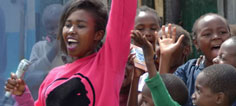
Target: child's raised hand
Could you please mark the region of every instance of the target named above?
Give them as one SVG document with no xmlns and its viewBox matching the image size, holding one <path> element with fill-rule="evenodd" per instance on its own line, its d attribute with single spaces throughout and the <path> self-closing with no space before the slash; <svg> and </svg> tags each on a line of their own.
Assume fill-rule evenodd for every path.
<svg viewBox="0 0 236 106">
<path fill-rule="evenodd" d="M 178 42 L 175 42 L 176 38 L 176 27 L 173 28 L 173 30 L 172 32 L 171 25 L 170 23 L 168 26 L 168 30 L 167 35 L 165 31 L 165 26 L 162 26 L 162 34 L 160 38 L 156 32 L 157 36 L 157 39 L 159 43 L 160 51 L 161 55 L 168 55 L 168 56 L 170 55 L 179 48 L 184 37 L 184 35 L 181 35 L 177 41 Z"/>
<path fill-rule="evenodd" d="M 13 73 L 11 73 L 11 78 L 8 79 L 5 85 L 5 90 L 10 92 L 15 95 L 19 95 L 18 96 L 23 94 L 25 90 L 25 83 L 22 79 L 18 79 L 16 75 Z"/>
<path fill-rule="evenodd" d="M 154 54 L 154 50 L 152 44 L 147 40 L 146 36 L 141 33 L 141 32 L 137 30 L 133 30 L 132 33 L 131 37 L 135 42 L 136 44 L 142 48 L 145 56 L 145 59 L 150 58 L 148 57 L 153 58 Z"/>
<path fill-rule="evenodd" d="M 143 48 L 148 48 L 152 49 L 153 48 L 151 43 L 147 40 L 146 36 L 141 33 L 140 31 L 136 30 L 132 30 L 131 33 L 131 38 L 136 42 L 134 43 L 139 44 L 137 45 Z"/>
</svg>

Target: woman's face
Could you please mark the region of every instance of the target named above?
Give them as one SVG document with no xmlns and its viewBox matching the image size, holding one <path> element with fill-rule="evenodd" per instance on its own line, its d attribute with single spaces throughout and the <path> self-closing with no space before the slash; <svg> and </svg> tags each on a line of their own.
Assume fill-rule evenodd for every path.
<svg viewBox="0 0 236 106">
<path fill-rule="evenodd" d="M 197 29 L 197 37 L 195 41 L 194 41 L 196 48 L 200 49 L 206 57 L 206 58 L 209 63 L 209 65 L 212 64 L 212 61 L 217 55 L 221 45 L 224 41 L 230 37 L 230 33 L 227 25 L 225 21 L 224 21 L 218 16 L 214 15 L 210 15 L 203 18 L 198 22 Z"/>
<path fill-rule="evenodd" d="M 68 54 L 73 57 L 77 59 L 80 58 L 90 55 L 93 53 L 94 53 L 96 46 L 96 42 L 95 35 L 97 34 L 95 31 L 95 21 L 91 13 L 85 10 L 81 9 L 80 9 L 71 13 L 66 20 L 62 33 L 63 33 L 63 37 L 67 50 Z"/>
<path fill-rule="evenodd" d="M 149 12 L 146 12 L 142 11 L 136 16 L 135 23 L 135 30 L 139 30 L 142 34 L 146 36 L 148 40 L 152 43 L 156 43 L 155 42 L 154 40 L 155 40 L 154 36 L 155 38 L 155 31 L 157 31 L 161 28 L 160 27 L 158 20 L 155 15 Z"/>
</svg>

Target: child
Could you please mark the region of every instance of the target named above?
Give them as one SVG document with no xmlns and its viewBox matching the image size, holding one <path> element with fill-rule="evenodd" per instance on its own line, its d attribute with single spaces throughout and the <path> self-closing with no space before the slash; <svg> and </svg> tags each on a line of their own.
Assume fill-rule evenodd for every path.
<svg viewBox="0 0 236 106">
<path fill-rule="evenodd" d="M 61 42 L 61 47 L 74 61 L 65 65 L 53 69 L 47 76 L 40 87 L 39 92 L 38 100 L 33 104 L 32 98 L 27 87 L 25 85 L 23 80 L 19 79 L 18 80 L 14 74 L 12 74 L 6 85 L 6 91 L 11 91 L 18 104 L 19 105 L 52 106 L 115 106 L 119 106 L 119 93 L 122 82 L 123 81 L 125 65 L 130 51 L 130 31 L 134 24 L 135 12 L 137 3 L 136 0 L 113 0 L 112 3 L 111 11 L 107 27 L 107 36 L 106 41 L 101 49 L 97 52 L 97 47 L 104 35 L 107 21 L 107 12 L 104 5 L 98 0 L 76 0 L 70 2 L 65 8 L 62 15 L 59 26 L 59 38 Z"/>
<path fill-rule="evenodd" d="M 236 70 L 233 66 L 225 64 L 216 64 L 218 65 L 213 65 L 206 68 L 201 72 L 199 74 L 197 77 L 195 85 L 195 91 L 192 96 L 193 103 L 198 106 L 231 106 L 234 101 L 235 101 L 236 97 Z"/>
<path fill-rule="evenodd" d="M 155 106 L 178 106 L 183 105 L 187 102 L 188 98 L 188 93 L 187 88 L 182 80 L 175 76 L 171 74 L 163 74 L 159 75 L 158 73 L 158 75 L 152 78 L 148 78 L 146 79 L 146 83 L 143 88 L 142 92 L 141 96 L 142 95 L 140 102 L 139 100 L 139 105 L 146 106 L 152 106 L 148 104 L 154 104 L 155 101 Z"/>
<path fill-rule="evenodd" d="M 146 81 L 147 86 L 150 88 L 152 94 L 153 100 L 156 106 L 175 106 L 175 105 L 179 106 L 179 104 L 183 105 L 187 101 L 188 95 L 187 89 L 182 80 L 179 79 L 170 75 L 163 75 L 162 78 L 163 78 L 169 93 L 168 93 L 162 80 L 160 77 L 160 75 L 156 70 L 153 57 L 155 53 L 150 42 L 147 40 L 146 36 L 139 35 L 135 34 L 134 33 L 132 37 L 135 41 L 139 42 L 140 45 L 143 45 L 142 48 L 144 52 L 145 60 L 145 61 L 149 75 Z M 152 104 L 152 100 L 150 99 L 150 95 L 148 92 L 148 91 L 147 87 L 144 87 L 142 93 L 142 103 L 149 103 L 145 105 Z M 184 35 L 182 35 L 176 43 L 179 46 L 175 46 L 174 50 L 175 49 L 179 48 L 183 39 L 184 39 Z M 166 39 L 170 39 L 167 37 L 166 36 L 165 31 L 165 27 L 163 26 L 162 30 L 164 33 L 162 37 L 163 37 L 163 41 Z M 175 33 L 172 40 L 171 39 L 172 43 L 175 43 L 176 33 L 176 28 L 174 28 L 173 32 Z M 171 30 L 171 25 L 169 25 L 168 28 L 170 30 L 169 33 Z M 162 41 L 162 40 L 159 39 L 159 42 Z M 175 101 L 174 102 L 172 98 L 174 98 Z M 160 65 L 164 65 L 161 63 L 160 63 Z M 169 95 L 170 92 L 171 98 Z M 159 67 L 162 68 L 161 66 Z"/>
<path fill-rule="evenodd" d="M 53 4 L 48 6 L 44 9 L 44 11 L 42 16 L 42 20 L 43 26 L 45 29 L 47 35 L 45 40 L 37 42 L 33 47 L 32 50 L 30 57 L 30 60 L 32 64 L 29 67 L 25 75 L 25 80 L 29 88 L 34 99 L 35 100 L 37 99 L 38 95 L 38 91 L 41 84 L 45 77 L 46 77 L 50 70 L 57 66 L 63 65 L 64 63 L 63 59 L 62 61 L 62 56 L 63 56 L 59 49 L 59 42 L 56 38 L 56 37 L 58 30 L 58 26 L 61 14 L 63 10 L 63 6 L 60 4 Z"/>
<path fill-rule="evenodd" d="M 162 35 L 168 32 L 168 31 L 172 31 L 174 26 L 176 29 L 176 34 L 177 40 L 183 33 L 184 37 L 184 38 L 182 42 L 180 47 L 172 54 L 174 55 L 171 55 L 172 59 L 171 58 L 170 63 L 167 63 L 171 66 L 166 69 L 169 71 L 163 71 L 165 70 L 160 71 L 161 75 L 163 73 L 173 73 L 177 68 L 178 67 L 183 64 L 184 64 L 184 63 L 187 59 L 187 58 L 191 52 L 191 45 L 192 47 L 191 42 L 192 44 L 191 38 L 189 33 L 180 26 L 173 24 L 174 25 L 168 24 L 170 25 L 166 25 L 161 28 L 163 29 L 158 31 L 158 35 Z M 146 79 L 147 75 L 145 74 L 140 78 L 141 80 L 139 84 L 139 91 L 141 91 L 144 84 L 144 79 Z M 160 49 L 158 46 L 157 53 L 158 61 L 160 61 Z"/>
<path fill-rule="evenodd" d="M 124 78 L 120 92 L 120 106 L 127 106 L 127 103 L 130 89 L 131 85 L 131 81 L 133 80 L 133 77 L 132 77 L 135 71 L 134 72 L 134 68 L 133 61 L 135 57 L 134 54 L 130 54 L 128 58 L 128 61 L 126 65 Z"/>
<path fill-rule="evenodd" d="M 141 7 L 137 9 L 137 13 L 135 19 L 135 28 L 134 26 L 135 31 L 139 34 L 144 34 L 152 44 L 153 45 L 155 45 L 153 49 L 156 50 L 156 42 L 158 42 L 154 39 L 153 39 L 155 35 L 155 31 L 158 31 L 160 28 L 161 21 L 160 18 L 155 10 L 146 6 L 141 6 Z M 130 88 L 131 80 L 133 81 L 132 79 L 132 75 L 134 72 L 133 68 L 134 70 L 133 64 L 129 64 L 133 62 L 131 61 L 130 60 L 127 64 L 126 69 L 126 73 L 123 84 L 121 89 L 120 98 L 120 105 L 122 106 L 126 106 L 127 102 L 127 100 Z M 133 42 L 136 46 L 137 44 L 134 40 Z M 129 58 L 133 57 L 131 53 L 130 55 Z M 133 80 L 137 80 L 139 79 L 135 79 Z M 140 46 L 142 45 L 137 45 Z"/>
<path fill-rule="evenodd" d="M 236 37 L 234 36 L 232 36 L 232 37 L 228 39 L 225 41 L 224 42 L 221 46 L 217 57 L 213 59 L 214 64 L 229 64 L 234 66 L 235 68 L 236 66 Z M 236 106 L 236 100 L 233 105 L 234 106 Z"/>
<path fill-rule="evenodd" d="M 217 57 L 213 59 L 214 64 L 229 64 L 234 66 L 235 68 L 236 66 L 236 36 L 232 36 L 232 37 L 228 39 L 225 41 L 224 42 L 221 46 Z"/>
<path fill-rule="evenodd" d="M 135 29 L 137 32 L 137 34 L 142 34 L 146 36 L 148 40 L 152 44 L 154 48 L 152 49 L 156 50 L 156 45 L 157 41 L 154 38 L 156 30 L 157 32 L 160 28 L 161 22 L 160 18 L 155 10 L 152 9 L 146 6 L 141 6 L 143 7 L 138 8 L 137 13 L 135 20 Z M 134 40 L 134 44 L 138 44 L 135 42 Z M 140 46 L 142 45 L 137 45 Z"/>
<path fill-rule="evenodd" d="M 193 28 L 193 36 L 194 44 L 197 49 L 202 52 L 205 58 L 199 63 L 201 64 L 197 64 L 197 59 L 193 59 L 188 61 L 188 62 L 181 66 L 176 70 L 174 74 L 176 75 L 184 81 L 187 86 L 190 95 L 189 96 L 193 94 L 194 90 L 195 81 L 197 76 L 204 68 L 213 64 L 212 60 L 217 56 L 220 47 L 223 42 L 231 36 L 230 34 L 230 30 L 227 22 L 223 17 L 217 14 L 212 13 L 208 13 L 208 14 L 202 16 L 198 19 L 195 22 Z M 166 51 L 161 53 L 164 54 L 170 54 L 167 52 L 171 50 L 161 50 L 167 48 L 165 47 L 160 47 L 161 51 Z M 170 56 L 162 56 L 164 61 L 168 60 L 168 61 L 172 60 Z M 191 100 L 189 100 L 189 104 L 188 105 L 192 106 Z M 164 62 L 165 64 L 169 64 L 168 62 Z M 169 67 L 168 65 L 165 66 Z M 172 54 L 171 52 L 170 55 Z"/>
<path fill-rule="evenodd" d="M 153 9 L 146 6 L 141 6 L 143 7 L 138 8 L 135 20 L 135 31 L 134 29 L 133 34 L 140 34 L 146 36 L 148 40 L 152 45 L 154 51 L 156 51 L 158 50 L 157 41 L 154 36 L 155 36 L 155 32 L 160 30 L 161 20 L 156 11 Z M 145 74 L 141 76 L 139 81 L 139 85 L 141 84 L 143 87 L 144 83 L 144 80 L 146 76 L 146 74 Z M 138 43 L 133 40 L 133 43 L 138 46 L 140 47 L 143 45 L 138 45 Z M 158 67 L 158 63 L 156 60 L 155 63 L 156 67 Z M 139 86 L 138 90 L 141 91 L 142 89 L 142 87 Z"/>
</svg>

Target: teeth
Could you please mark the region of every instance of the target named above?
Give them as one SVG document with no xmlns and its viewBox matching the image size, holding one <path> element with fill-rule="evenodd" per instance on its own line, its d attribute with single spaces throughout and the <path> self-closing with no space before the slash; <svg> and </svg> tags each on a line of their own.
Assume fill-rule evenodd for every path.
<svg viewBox="0 0 236 106">
<path fill-rule="evenodd" d="M 73 43 L 77 43 L 78 41 L 74 39 L 68 39 L 68 42 Z"/>
</svg>

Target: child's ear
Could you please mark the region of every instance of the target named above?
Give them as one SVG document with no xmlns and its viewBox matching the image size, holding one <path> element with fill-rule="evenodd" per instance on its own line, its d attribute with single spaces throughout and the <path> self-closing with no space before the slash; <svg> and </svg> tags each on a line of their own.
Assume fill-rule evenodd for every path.
<svg viewBox="0 0 236 106">
<path fill-rule="evenodd" d="M 94 39 L 95 41 L 99 41 L 102 40 L 105 33 L 103 30 L 100 30 L 96 32 L 95 35 Z"/>
<path fill-rule="evenodd" d="M 224 102 L 226 98 L 225 94 L 222 92 L 220 92 L 216 94 L 216 102 L 217 104 L 221 104 L 224 103 Z"/>
</svg>

